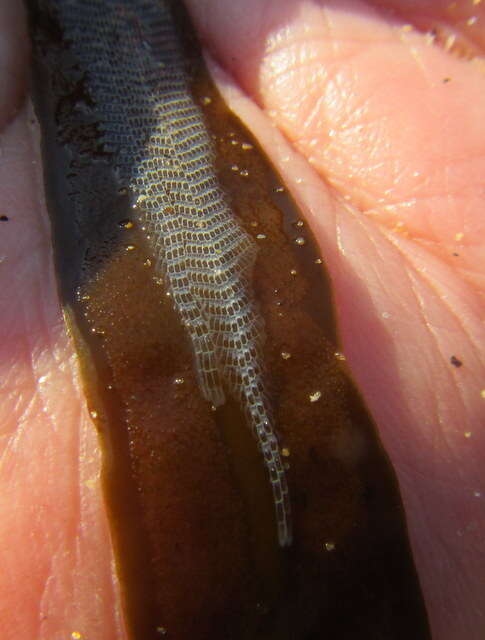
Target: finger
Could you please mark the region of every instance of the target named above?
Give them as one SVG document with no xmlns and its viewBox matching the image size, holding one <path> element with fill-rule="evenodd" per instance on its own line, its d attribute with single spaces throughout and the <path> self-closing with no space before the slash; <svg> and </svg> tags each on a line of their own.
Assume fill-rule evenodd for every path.
<svg viewBox="0 0 485 640">
<path fill-rule="evenodd" d="M 351 198 L 352 204 L 392 228 L 397 224 L 414 238 L 427 239 L 443 247 L 450 263 L 456 235 L 466 226 L 471 238 L 484 231 L 473 212 L 482 192 L 485 90 L 485 75 L 477 72 L 477 66 L 448 54 L 424 34 L 405 28 L 408 24 L 360 3 L 287 3 L 267 4 L 263 16 L 256 6 L 239 16 L 235 2 L 230 11 L 201 10 L 199 3 L 194 3 L 194 12 L 212 49 L 227 61 L 228 69 L 247 92 L 258 100 L 289 139 L 309 160 L 317 171 L 336 188 Z M 466 184 L 467 206 L 462 207 Z M 459 208 L 462 216 L 454 215 Z"/>
<path fill-rule="evenodd" d="M 0 223 L 0 294 L 2 310 L 0 329 L 0 422 L 1 426 L 0 491 L 0 535 L 1 545 L 0 600 L 3 604 L 0 626 L 2 637 L 29 637 L 48 638 L 89 626 L 96 637 L 116 638 L 116 611 L 108 528 L 99 486 L 100 458 L 96 435 L 86 411 L 75 366 L 75 357 L 65 331 L 58 301 L 51 259 L 50 240 L 46 220 L 42 217 L 39 161 L 29 132 L 27 110 L 23 109 L 1 135 L 0 192 L 2 214 L 9 219 Z M 92 598 L 95 592 L 103 593 L 103 598 Z"/>
<path fill-rule="evenodd" d="M 0 533 L 1 546 L 0 599 L 1 603 L 0 632 L 1 637 L 59 637 L 89 626 L 94 637 L 119 638 L 120 622 L 117 611 L 108 528 L 99 485 L 100 459 L 96 435 L 86 410 L 75 368 L 75 357 L 65 332 L 57 295 L 51 259 L 51 241 L 42 201 L 40 162 L 31 129 L 32 117 L 24 103 L 27 86 L 27 43 L 22 3 L 2 2 L 0 6 L 0 72 L 3 82 L 0 94 L 0 298 L 3 319 L 0 325 Z M 97 592 L 104 597 L 92 597 Z"/>
</svg>

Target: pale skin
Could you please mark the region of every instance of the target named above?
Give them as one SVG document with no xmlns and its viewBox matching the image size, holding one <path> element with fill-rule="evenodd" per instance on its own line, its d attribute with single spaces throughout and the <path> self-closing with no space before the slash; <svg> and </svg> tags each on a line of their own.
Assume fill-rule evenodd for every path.
<svg viewBox="0 0 485 640">
<path fill-rule="evenodd" d="M 429 613 L 434 640 L 482 640 L 485 635 L 485 381 L 483 288 L 485 259 L 485 62 L 485 3 L 400 0 L 384 2 L 272 0 L 195 0 L 188 2 L 222 91 L 264 146 L 297 199 L 318 240 L 334 284 L 343 350 L 377 424 L 400 481 L 413 551 Z M 6 640 L 84 638 L 125 639 L 119 593 L 99 479 L 100 455 L 98 440 L 80 386 L 75 355 L 63 324 L 55 283 L 48 223 L 43 202 L 38 153 L 26 101 L 27 43 L 20 4 L 0 0 L 0 214 L 9 218 L 0 222 L 0 592 L 0 636 Z"/>
</svg>

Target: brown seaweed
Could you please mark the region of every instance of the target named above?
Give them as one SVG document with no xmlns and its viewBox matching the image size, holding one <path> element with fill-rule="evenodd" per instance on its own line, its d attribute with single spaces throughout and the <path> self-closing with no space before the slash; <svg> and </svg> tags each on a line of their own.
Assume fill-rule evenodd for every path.
<svg viewBox="0 0 485 640">
<path fill-rule="evenodd" d="M 193 103 L 199 106 L 215 150 L 214 171 L 240 227 L 257 248 L 250 285 L 265 326 L 260 355 L 264 361 L 264 382 L 289 490 L 293 539 L 286 547 L 278 544 L 271 484 L 240 399 L 230 392 L 218 406 L 205 398 L 194 364 L 194 344 L 173 300 L 173 290 L 158 266 L 141 201 L 128 181 L 116 169 L 121 151 L 107 141 L 103 111 L 117 108 L 101 104 L 93 88 L 93 73 L 67 35 L 60 1 L 28 1 L 33 45 L 33 97 L 41 126 L 47 203 L 51 220 L 59 289 L 67 323 L 79 354 L 87 399 L 103 445 L 105 499 L 110 517 L 128 628 L 133 638 L 268 640 L 332 638 L 414 640 L 430 638 L 424 607 L 409 548 L 402 505 L 394 473 L 378 439 L 374 425 L 337 350 L 337 333 L 329 279 L 314 239 L 294 203 L 253 137 L 227 108 L 209 78 L 187 19 L 178 5 L 172 7 Z M 142 32 L 142 45 L 146 10 L 156 17 L 156 2 L 86 2 L 119 10 L 124 29 Z"/>
</svg>

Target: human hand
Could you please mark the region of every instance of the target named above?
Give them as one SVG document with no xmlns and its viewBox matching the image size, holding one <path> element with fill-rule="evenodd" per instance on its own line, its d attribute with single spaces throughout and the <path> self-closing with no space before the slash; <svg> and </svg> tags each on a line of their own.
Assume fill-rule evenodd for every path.
<svg viewBox="0 0 485 640">
<path fill-rule="evenodd" d="M 484 410 L 483 313 L 481 296 L 484 230 L 481 216 L 484 155 L 484 74 L 479 59 L 485 45 L 482 7 L 446 8 L 445 3 L 429 3 L 425 14 L 412 2 L 385 3 L 394 13 L 362 3 L 284 1 L 232 3 L 199 0 L 190 4 L 204 42 L 216 60 L 230 73 L 248 98 L 219 73 L 221 87 L 233 106 L 260 139 L 293 192 L 318 239 L 333 280 L 345 354 L 377 424 L 400 481 L 415 556 L 434 634 L 438 640 L 482 638 L 485 628 L 483 599 L 485 510 L 483 504 Z M 1 637 L 55 637 L 123 638 L 118 589 L 113 570 L 108 529 L 100 491 L 98 441 L 80 391 L 75 359 L 62 322 L 51 263 L 49 234 L 42 202 L 39 160 L 22 99 L 27 58 L 20 14 L 6 0 L 0 5 L 6 56 L 1 56 L 8 85 L 0 100 L 2 131 L 0 177 L 2 212 L 9 220 L 0 222 L 0 271 L 3 312 L 1 348 L 2 384 L 2 462 L 0 467 L 2 527 Z M 427 33 L 438 24 L 440 33 L 433 41 Z M 279 136 L 278 129 L 292 142 L 294 150 Z M 457 33 L 454 45 L 446 34 Z"/>
</svg>

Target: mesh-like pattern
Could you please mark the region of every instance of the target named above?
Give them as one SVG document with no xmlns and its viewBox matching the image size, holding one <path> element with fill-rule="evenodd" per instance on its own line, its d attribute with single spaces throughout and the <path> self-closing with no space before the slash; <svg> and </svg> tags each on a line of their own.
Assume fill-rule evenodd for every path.
<svg viewBox="0 0 485 640">
<path fill-rule="evenodd" d="M 94 102 L 104 149 L 113 153 L 121 185 L 129 187 L 137 196 L 136 204 L 143 213 L 145 226 L 157 261 L 156 270 L 164 277 L 168 291 L 192 342 L 199 384 L 205 398 L 216 406 L 224 402 L 224 387 L 240 402 L 261 448 L 272 486 L 280 545 L 291 544 L 290 508 L 285 474 L 265 392 L 261 350 L 264 334 L 263 320 L 255 303 L 251 283 L 256 250 L 255 243 L 240 225 L 228 205 L 213 168 L 214 151 L 200 111 L 190 95 L 187 75 L 168 6 L 151 0 L 56 0 L 61 21 L 73 52 L 87 71 L 86 86 Z"/>
</svg>

